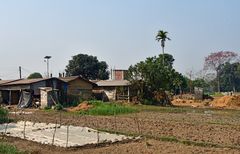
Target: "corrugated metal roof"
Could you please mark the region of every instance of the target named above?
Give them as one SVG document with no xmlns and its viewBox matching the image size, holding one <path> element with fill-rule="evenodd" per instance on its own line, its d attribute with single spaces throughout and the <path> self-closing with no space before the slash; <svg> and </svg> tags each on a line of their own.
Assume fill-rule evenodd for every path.
<svg viewBox="0 0 240 154">
<path fill-rule="evenodd" d="M 88 80 L 91 81 L 92 83 L 96 83 L 102 80 Z"/>
<path fill-rule="evenodd" d="M 16 81 L 21 80 L 19 79 L 17 80 L 0 80 L 0 85 L 3 84 L 4 84 Z"/>
<path fill-rule="evenodd" d="M 69 77 L 61 77 L 58 79 L 64 80 L 62 81 L 68 82 L 72 81 L 80 77 L 78 76 L 73 76 Z"/>
<path fill-rule="evenodd" d="M 80 79 L 87 82 L 88 83 L 93 85 L 94 87 L 96 84 L 88 80 L 83 78 L 84 77 L 78 76 L 71 76 L 69 77 L 61 77 L 58 79 L 65 81 L 66 82 L 70 82 L 76 79 Z"/>
<path fill-rule="evenodd" d="M 97 84 L 97 85 L 102 87 L 107 86 L 126 86 L 130 85 L 130 82 L 126 80 L 102 80 L 95 83 Z"/>
<path fill-rule="evenodd" d="M 55 79 L 60 80 L 58 78 L 39 78 L 37 79 L 24 79 L 18 80 L 11 82 L 7 82 L 9 83 L 2 84 L 2 86 L 17 85 L 25 85 L 39 82 L 47 80 Z M 62 81 L 62 80 L 60 81 L 64 82 L 66 81 Z"/>
<path fill-rule="evenodd" d="M 16 81 L 4 84 L 5 85 L 22 85 L 34 83 L 39 82 L 47 79 L 40 78 L 38 79 L 23 79 Z"/>
</svg>

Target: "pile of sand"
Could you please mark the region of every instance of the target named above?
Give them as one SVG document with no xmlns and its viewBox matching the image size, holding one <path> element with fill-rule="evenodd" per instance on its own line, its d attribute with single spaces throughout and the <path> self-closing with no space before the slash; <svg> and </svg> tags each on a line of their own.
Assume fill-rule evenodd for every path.
<svg viewBox="0 0 240 154">
<path fill-rule="evenodd" d="M 207 106 L 205 105 L 209 103 L 208 102 L 207 100 L 201 101 L 202 100 L 187 99 L 183 99 L 177 98 L 173 100 L 172 103 L 173 105 L 178 106 L 185 106 L 196 107 L 200 107 Z"/>
<path fill-rule="evenodd" d="M 178 104 L 190 104 L 194 103 L 194 100 L 190 100 L 177 98 L 178 99 L 174 99 L 172 102 L 172 103 L 177 105 Z"/>
<path fill-rule="evenodd" d="M 195 98 L 194 94 L 182 94 L 180 95 L 176 95 L 172 98 L 175 99 L 191 100 L 194 100 Z"/>
<path fill-rule="evenodd" d="M 84 111 L 88 110 L 94 106 L 92 105 L 90 105 L 89 102 L 85 101 L 81 103 L 77 106 L 75 107 L 68 108 L 67 111 L 73 112 L 80 111 Z"/>
<path fill-rule="evenodd" d="M 234 107 L 240 107 L 240 95 L 235 95 L 231 96 L 225 96 L 218 98 L 211 102 L 210 103 L 211 106 L 216 107 L 220 107 L 222 108 L 227 107 L 227 108 L 231 107 L 229 108 Z"/>
</svg>

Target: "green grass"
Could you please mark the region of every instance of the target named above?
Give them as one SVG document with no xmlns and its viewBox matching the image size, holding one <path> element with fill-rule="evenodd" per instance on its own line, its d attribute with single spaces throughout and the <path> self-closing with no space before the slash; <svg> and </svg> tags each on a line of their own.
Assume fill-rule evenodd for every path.
<svg viewBox="0 0 240 154">
<path fill-rule="evenodd" d="M 136 112 L 138 111 L 137 109 L 131 106 L 118 104 L 116 103 L 109 102 L 95 101 L 90 101 L 90 104 L 94 106 L 93 107 L 86 111 L 82 111 L 78 112 L 81 114 L 94 115 L 113 115 L 124 114 Z"/>
<path fill-rule="evenodd" d="M 223 94 L 219 92 L 216 92 L 212 94 L 209 96 L 216 97 L 220 97 L 225 96 Z"/>
<path fill-rule="evenodd" d="M 192 113 L 207 114 L 209 112 L 211 114 L 218 115 L 239 116 L 240 118 L 240 110 L 228 109 L 209 108 L 201 108 L 183 107 L 165 107 L 149 105 L 139 105 L 134 107 L 140 111 L 147 112 L 152 112 L 169 113 Z"/>
<path fill-rule="evenodd" d="M 3 142 L 0 142 L 0 154 L 25 154 L 25 152 L 23 152 L 19 151 L 16 147 Z"/>
<path fill-rule="evenodd" d="M 165 107 L 150 105 L 139 105 L 141 106 L 137 106 L 135 107 L 142 111 L 151 111 L 155 112 L 170 113 L 186 113 L 190 111 L 188 108 L 184 107 Z"/>
</svg>

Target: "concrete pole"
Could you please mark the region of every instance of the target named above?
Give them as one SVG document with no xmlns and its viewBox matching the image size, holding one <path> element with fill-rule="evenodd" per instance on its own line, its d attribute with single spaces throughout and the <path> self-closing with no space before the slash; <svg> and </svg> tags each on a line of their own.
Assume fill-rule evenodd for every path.
<svg viewBox="0 0 240 154">
<path fill-rule="evenodd" d="M 47 59 L 47 76 L 49 79 L 49 59 Z"/>
</svg>

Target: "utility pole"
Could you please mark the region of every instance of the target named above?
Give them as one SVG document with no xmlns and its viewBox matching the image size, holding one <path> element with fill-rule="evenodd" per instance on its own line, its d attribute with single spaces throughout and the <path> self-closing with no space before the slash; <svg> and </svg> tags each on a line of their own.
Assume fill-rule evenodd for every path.
<svg viewBox="0 0 240 154">
<path fill-rule="evenodd" d="M 22 70 L 20 65 L 19 67 L 19 74 L 20 80 L 22 77 Z"/>
<path fill-rule="evenodd" d="M 49 72 L 49 59 L 52 57 L 50 56 L 46 56 L 44 57 L 46 64 L 47 62 L 47 77 L 49 78 L 50 77 Z"/>
</svg>

